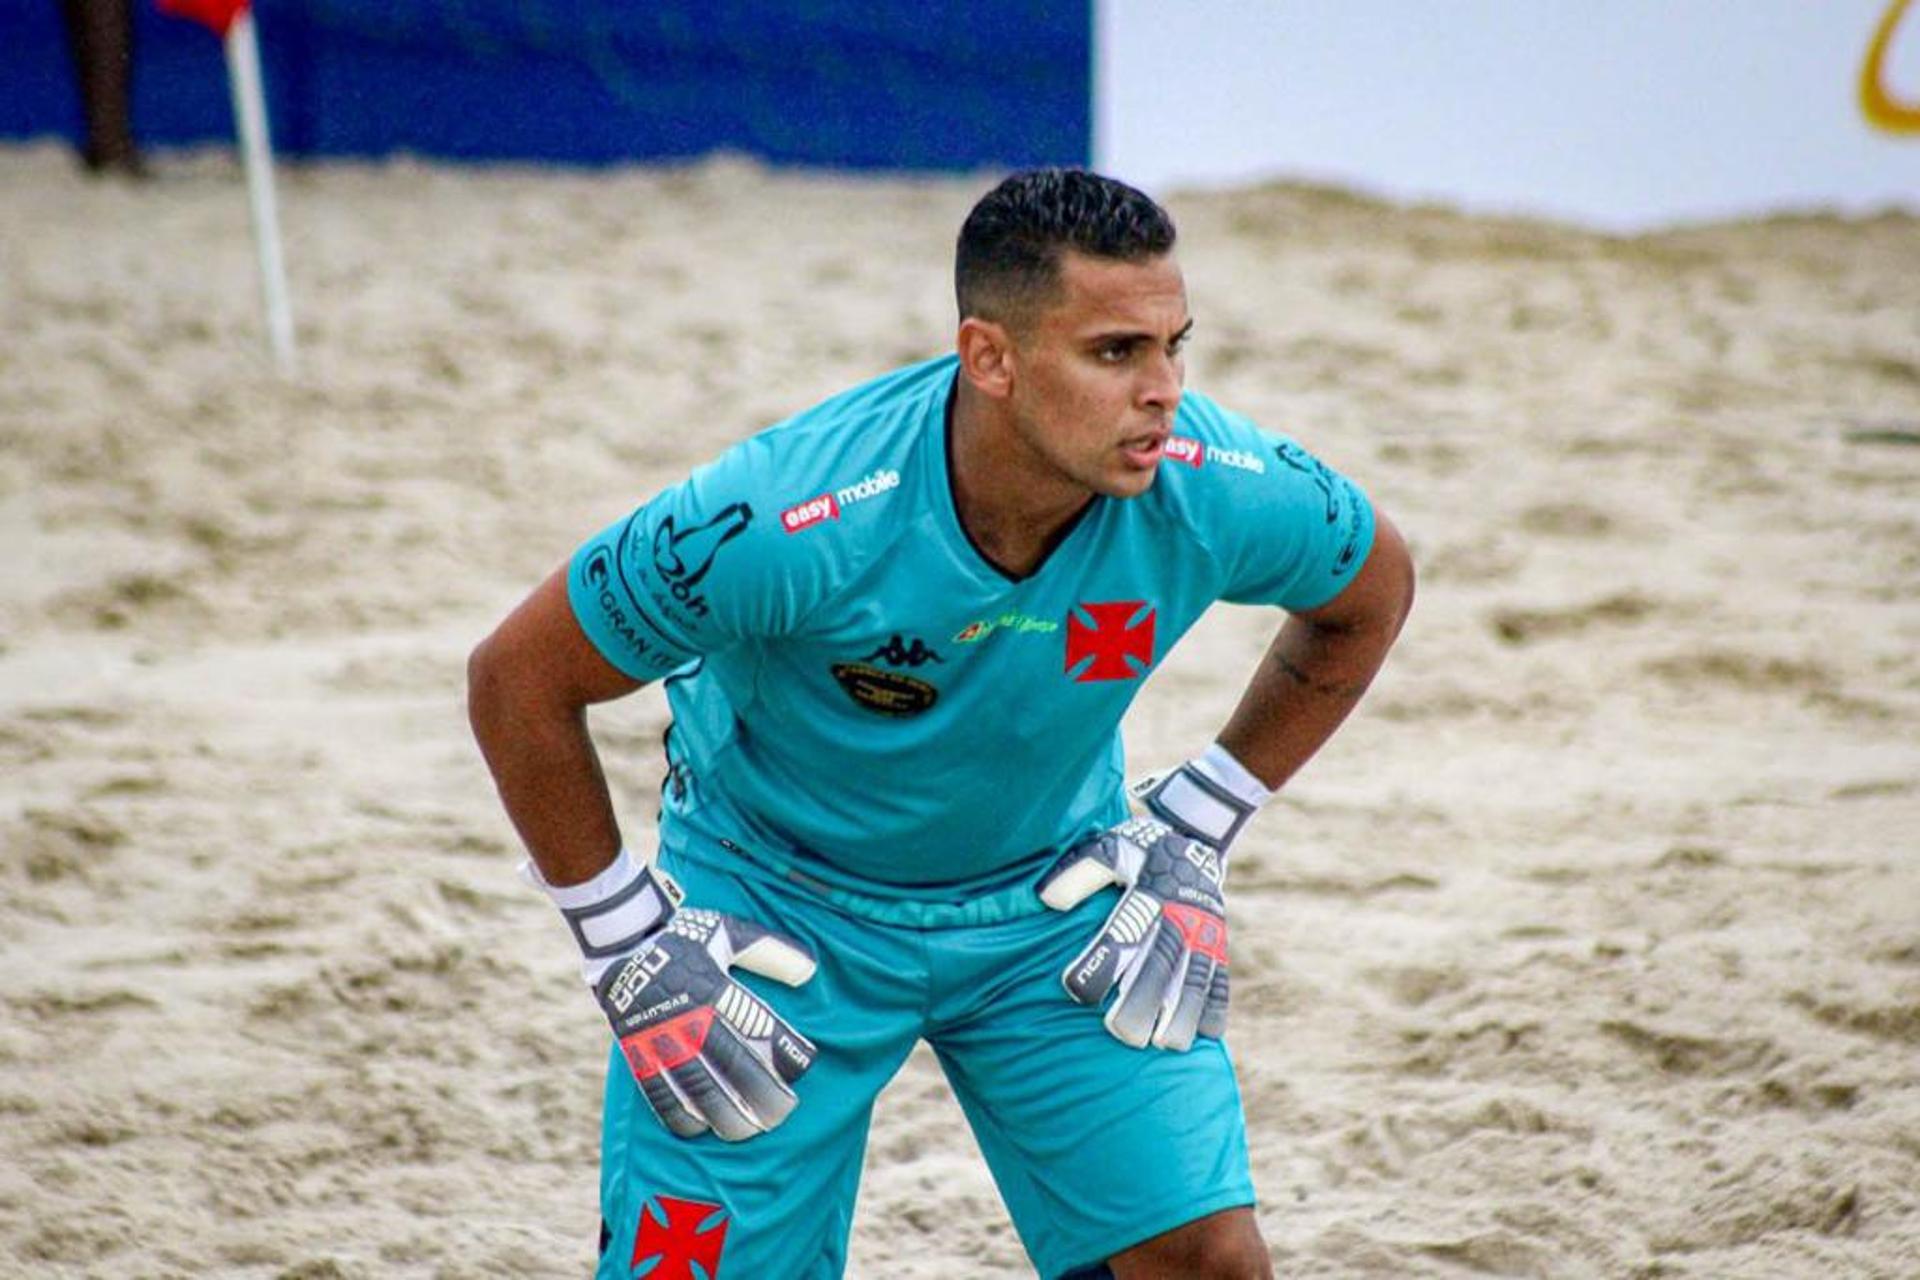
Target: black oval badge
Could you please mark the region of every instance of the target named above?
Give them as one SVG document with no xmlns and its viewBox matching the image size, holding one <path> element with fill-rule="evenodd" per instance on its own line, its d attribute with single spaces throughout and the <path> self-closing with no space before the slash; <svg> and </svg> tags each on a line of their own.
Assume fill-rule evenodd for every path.
<svg viewBox="0 0 1920 1280">
<path fill-rule="evenodd" d="M 868 710 L 891 717 L 909 717 L 923 713 L 936 703 L 939 691 L 934 685 L 920 679 L 889 671 L 861 662 L 842 662 L 831 666 L 832 675 L 855 702 Z"/>
</svg>

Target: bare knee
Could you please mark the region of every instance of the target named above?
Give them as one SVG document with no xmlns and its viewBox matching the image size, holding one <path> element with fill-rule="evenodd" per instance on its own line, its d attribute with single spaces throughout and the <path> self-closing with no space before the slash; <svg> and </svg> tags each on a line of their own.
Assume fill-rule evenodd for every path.
<svg viewBox="0 0 1920 1280">
<path fill-rule="evenodd" d="M 1189 1222 L 1117 1254 L 1109 1261 L 1115 1280 L 1272 1280 L 1273 1275 L 1269 1255 L 1250 1208 L 1233 1208 Z"/>
</svg>

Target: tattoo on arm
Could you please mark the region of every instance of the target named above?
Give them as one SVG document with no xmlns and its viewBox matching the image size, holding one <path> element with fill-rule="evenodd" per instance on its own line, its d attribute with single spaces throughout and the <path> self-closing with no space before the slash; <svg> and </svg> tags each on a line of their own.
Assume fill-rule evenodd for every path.
<svg viewBox="0 0 1920 1280">
<path fill-rule="evenodd" d="M 1366 682 L 1359 683 L 1317 679 L 1283 655 L 1275 654 L 1273 659 L 1283 673 L 1298 686 L 1312 693 L 1349 702 L 1358 701 L 1368 687 Z"/>
</svg>

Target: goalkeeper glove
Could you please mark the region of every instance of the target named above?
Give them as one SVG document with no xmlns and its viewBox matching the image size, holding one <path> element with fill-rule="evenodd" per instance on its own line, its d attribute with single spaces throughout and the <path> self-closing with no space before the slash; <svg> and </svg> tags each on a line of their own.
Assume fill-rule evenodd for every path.
<svg viewBox="0 0 1920 1280">
<path fill-rule="evenodd" d="M 778 1126 L 798 1103 L 792 1086 L 813 1062 L 816 1047 L 726 972 L 734 964 L 794 987 L 810 980 L 816 960 L 802 944 L 755 923 L 718 912 L 680 907 L 679 887 L 662 871 L 637 862 L 623 848 L 605 870 L 580 886 L 548 886 L 530 863 L 523 870 L 552 897 L 581 946 L 583 976 L 608 1020 L 638 1086 L 661 1122 L 676 1135 L 688 1139 L 710 1130 L 726 1141 L 740 1141 Z"/>
<path fill-rule="evenodd" d="M 1074 1001 L 1096 1007 L 1118 988 L 1103 1022 L 1112 1035 L 1131 1046 L 1187 1050 L 1196 1035 L 1218 1038 L 1224 1034 L 1228 1001 L 1227 929 L 1223 893 L 1227 848 L 1271 792 L 1217 743 L 1203 755 L 1166 774 L 1149 778 L 1130 790 L 1147 811 L 1085 841 L 1064 854 L 1039 884 L 1042 901 L 1055 910 L 1069 910 L 1109 884 L 1125 890 L 1099 933 L 1063 972 L 1063 984 Z"/>
</svg>

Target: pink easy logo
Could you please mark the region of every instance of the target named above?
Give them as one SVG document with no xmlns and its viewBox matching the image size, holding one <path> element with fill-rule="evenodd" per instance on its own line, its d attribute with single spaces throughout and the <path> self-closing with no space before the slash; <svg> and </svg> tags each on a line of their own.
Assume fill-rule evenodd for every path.
<svg viewBox="0 0 1920 1280">
<path fill-rule="evenodd" d="M 838 519 L 840 514 L 839 505 L 834 494 L 829 492 L 795 505 L 783 511 L 780 516 L 781 527 L 789 534 L 795 533 L 826 520 Z"/>
<path fill-rule="evenodd" d="M 1205 458 L 1205 446 L 1200 440 L 1175 435 L 1168 438 L 1165 448 L 1165 456 L 1171 460 L 1185 463 L 1197 469 L 1203 465 Z"/>
<path fill-rule="evenodd" d="M 887 493 L 899 487 L 901 480 L 899 472 L 888 468 L 879 468 L 854 483 L 826 492 L 782 511 L 780 517 L 781 527 L 791 535 L 825 521 L 840 519 L 843 509 Z"/>
</svg>

